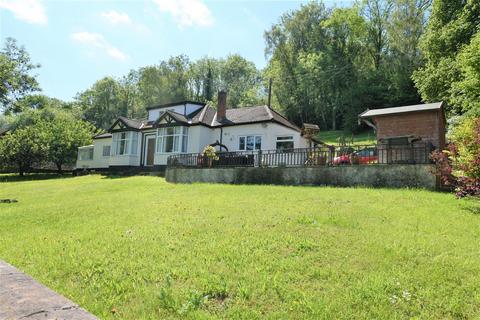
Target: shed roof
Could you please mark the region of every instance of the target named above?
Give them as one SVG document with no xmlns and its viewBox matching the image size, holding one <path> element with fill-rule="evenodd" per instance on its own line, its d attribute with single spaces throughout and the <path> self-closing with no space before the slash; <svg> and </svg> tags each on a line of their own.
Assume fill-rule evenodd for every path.
<svg viewBox="0 0 480 320">
<path fill-rule="evenodd" d="M 422 104 L 406 106 L 387 108 L 376 109 L 368 110 L 368 109 L 359 115 L 360 118 L 365 118 L 377 116 L 396 114 L 402 113 L 426 111 L 439 110 L 442 108 L 443 102 L 438 102 L 436 103 Z"/>
</svg>

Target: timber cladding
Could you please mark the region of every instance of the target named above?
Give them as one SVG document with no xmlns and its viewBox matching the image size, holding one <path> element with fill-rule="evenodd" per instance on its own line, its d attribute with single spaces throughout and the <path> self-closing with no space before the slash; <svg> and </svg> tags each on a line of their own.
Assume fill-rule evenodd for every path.
<svg viewBox="0 0 480 320">
<path fill-rule="evenodd" d="M 442 110 L 430 110 L 426 111 L 423 111 L 407 113 L 402 113 L 387 115 L 380 115 L 373 118 L 377 128 L 377 139 L 411 135 L 420 137 L 425 141 L 431 142 L 435 148 L 439 148 L 443 149 L 445 145 L 445 122 Z"/>
</svg>

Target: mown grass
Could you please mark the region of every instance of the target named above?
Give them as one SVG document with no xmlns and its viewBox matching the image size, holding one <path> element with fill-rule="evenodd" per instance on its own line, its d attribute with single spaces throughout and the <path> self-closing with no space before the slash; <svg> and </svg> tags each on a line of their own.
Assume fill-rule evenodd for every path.
<svg viewBox="0 0 480 320">
<path fill-rule="evenodd" d="M 84 176 L 73 178 L 6 182 L 0 183 L 0 198 L 16 198 L 18 203 L 0 204 L 0 258 L 20 268 L 48 286 L 65 295 L 102 319 L 152 319 L 156 318 L 189 319 L 225 318 L 250 319 L 309 319 L 356 318 L 381 319 L 427 318 L 434 319 L 480 317 L 480 219 L 477 202 L 454 199 L 452 195 L 412 189 L 399 190 L 356 188 L 212 185 L 204 184 L 182 185 L 169 184 L 159 177 L 123 177 Z"/>
<path fill-rule="evenodd" d="M 336 145 L 340 144 L 340 139 L 343 137 L 346 143 L 350 144 L 353 142 L 354 145 L 370 145 L 376 143 L 376 136 L 373 130 L 369 130 L 361 132 L 357 134 L 348 133 L 340 130 L 333 130 L 329 131 L 321 131 L 316 137 L 323 142 L 332 145 Z"/>
</svg>

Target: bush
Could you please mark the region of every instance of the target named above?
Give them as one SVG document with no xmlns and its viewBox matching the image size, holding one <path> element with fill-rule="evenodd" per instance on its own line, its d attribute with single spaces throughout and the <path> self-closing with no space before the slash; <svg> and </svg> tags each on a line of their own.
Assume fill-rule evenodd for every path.
<svg viewBox="0 0 480 320">
<path fill-rule="evenodd" d="M 450 143 L 447 150 L 441 151 L 436 151 L 430 155 L 436 166 L 435 172 L 440 178 L 443 185 L 455 191 L 457 197 L 476 196 L 480 196 L 480 118 L 465 118 L 454 128 L 450 136 Z"/>
</svg>

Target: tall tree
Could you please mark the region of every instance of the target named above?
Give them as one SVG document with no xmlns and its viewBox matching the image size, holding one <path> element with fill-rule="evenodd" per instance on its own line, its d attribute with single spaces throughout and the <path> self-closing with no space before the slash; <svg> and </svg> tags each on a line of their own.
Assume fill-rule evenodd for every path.
<svg viewBox="0 0 480 320">
<path fill-rule="evenodd" d="M 96 82 L 90 89 L 89 89 L 77 95 L 76 100 L 81 109 L 83 110 L 85 119 L 93 124 L 98 128 L 107 129 L 119 115 L 126 116 L 125 110 L 122 110 L 120 105 L 119 92 L 120 88 L 118 83 L 114 78 L 106 77 Z"/>
<path fill-rule="evenodd" d="M 0 104 L 4 112 L 11 113 L 21 112 L 21 108 L 16 103 L 25 96 L 35 91 L 39 91 L 40 89 L 35 75 L 31 75 L 31 72 L 41 66 L 31 62 L 30 56 L 24 47 L 18 45 L 16 41 L 12 38 L 7 38 L 5 46 L 0 52 Z"/>
<path fill-rule="evenodd" d="M 421 37 L 421 46 L 426 62 L 425 66 L 414 73 L 414 81 L 424 101 L 445 101 L 448 105 L 448 115 L 461 114 L 469 111 L 472 105 L 475 105 L 475 95 L 468 97 L 462 94 L 457 90 L 465 80 L 475 78 L 475 68 L 468 67 L 468 61 L 473 61 L 478 54 L 476 50 L 477 45 L 475 40 L 480 29 L 480 3 L 476 0 L 435 0 L 425 34 Z"/>
<path fill-rule="evenodd" d="M 262 94 L 262 89 L 263 87 L 260 75 L 253 62 L 248 61 L 239 55 L 235 53 L 234 55 L 230 55 L 222 62 L 220 72 L 221 82 L 221 86 L 228 90 L 228 104 L 233 107 L 239 107 L 250 106 L 261 103 L 265 103 Z"/>
</svg>

